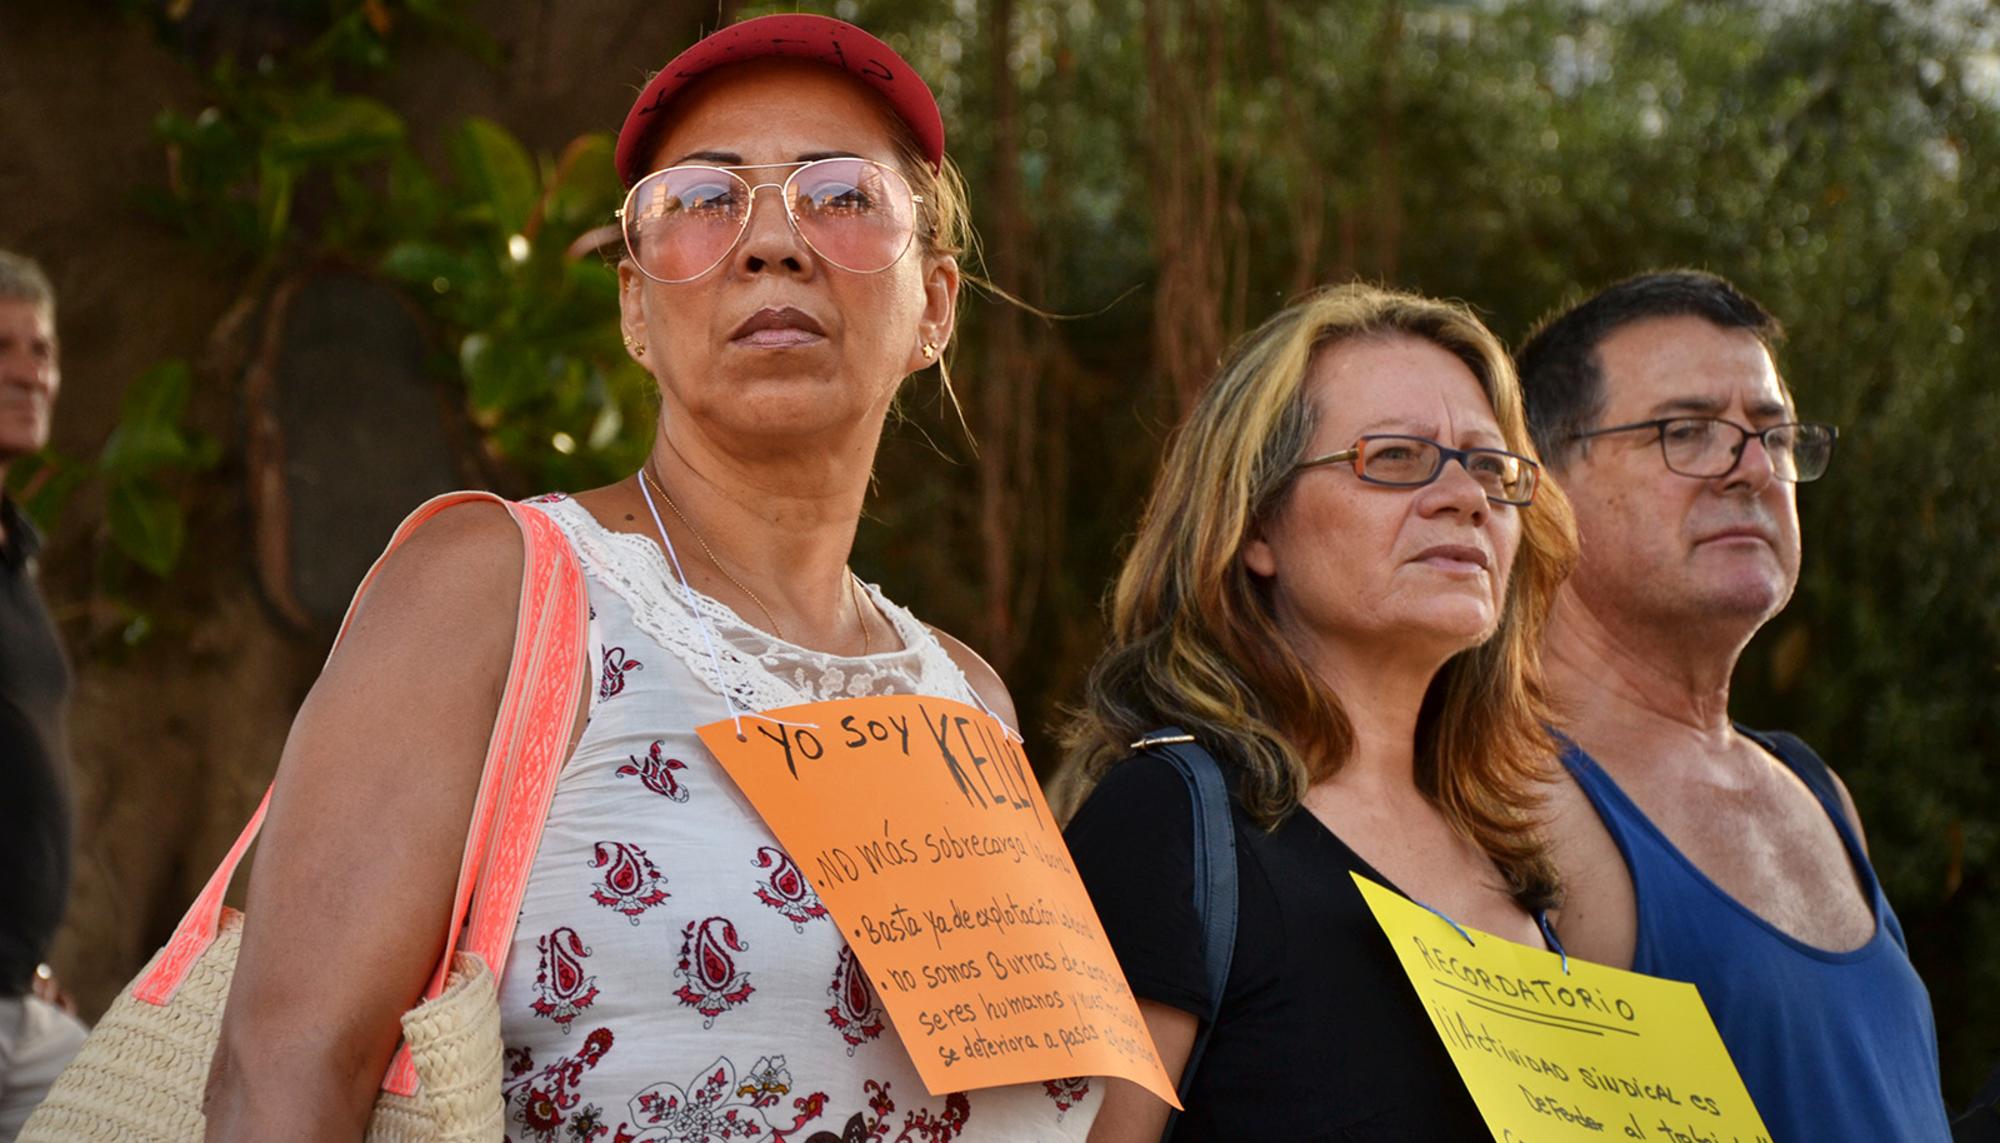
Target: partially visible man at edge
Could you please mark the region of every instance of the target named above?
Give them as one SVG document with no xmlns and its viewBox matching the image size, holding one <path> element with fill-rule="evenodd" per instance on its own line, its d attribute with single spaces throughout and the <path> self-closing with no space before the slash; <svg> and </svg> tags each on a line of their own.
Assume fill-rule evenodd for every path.
<svg viewBox="0 0 2000 1143">
<path fill-rule="evenodd" d="M 1755 632 L 1787 604 L 1797 581 L 1801 541 L 1794 487 L 1824 473 L 1834 444 L 1831 427 L 1800 423 L 1773 356 L 1781 323 L 1728 282 L 1703 272 L 1652 272 L 1617 284 L 1544 323 L 1518 356 L 1532 431 L 1542 455 L 1574 502 L 1583 552 L 1550 617 L 1543 659 L 1570 744 L 1562 759 L 1570 777 L 1552 792 L 1548 828 L 1568 893 L 1558 928 L 1569 952 L 1597 961 L 1696 984 L 1775 1141 L 1948 1141 L 1931 1004 L 1867 856 L 1860 822 L 1846 788 L 1804 743 L 1789 734 L 1755 732 L 1731 722 L 1728 691 L 1738 657 Z"/>
<path fill-rule="evenodd" d="M 12 1140 L 85 1035 L 82 1025 L 60 1005 L 53 979 L 42 962 L 61 919 L 69 883 L 71 829 L 64 712 L 70 672 L 50 616 L 34 582 L 39 537 L 4 489 L 8 468 L 46 443 L 60 379 L 53 286 L 35 262 L 0 250 L 0 1140 Z"/>
</svg>

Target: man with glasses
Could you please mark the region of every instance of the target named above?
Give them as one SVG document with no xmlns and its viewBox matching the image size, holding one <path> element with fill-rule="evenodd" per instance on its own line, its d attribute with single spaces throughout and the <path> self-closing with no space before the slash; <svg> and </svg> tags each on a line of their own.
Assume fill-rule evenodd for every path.
<svg viewBox="0 0 2000 1143">
<path fill-rule="evenodd" d="M 0 1140 L 12 1139 L 66 1062 L 80 1047 L 84 1033 L 42 961 L 62 916 L 70 875 L 70 819 L 63 714 L 69 683 L 68 665 L 35 581 L 36 533 L 3 488 L 10 464 L 46 445 L 59 379 L 54 290 L 36 263 L 0 250 Z"/>
<path fill-rule="evenodd" d="M 1729 283 L 1708 273 L 1653 272 L 1619 283 L 1546 322 L 1519 354 L 1530 424 L 1543 457 L 1574 503 L 1582 546 L 1580 565 L 1560 593 L 1544 642 L 1544 667 L 1567 742 L 1563 761 L 1571 779 L 1552 790 L 1549 829 L 1567 891 L 1557 930 L 1571 954 L 1697 985 L 1774 1140 L 1948 1140 L 1930 1001 L 1906 954 L 1902 932 L 1867 859 L 1860 821 L 1843 785 L 1800 739 L 1741 728 L 1729 718 L 1730 677 L 1746 643 L 1792 596 L 1801 550 L 1795 488 L 1825 473 L 1836 439 L 1833 427 L 1799 420 L 1771 352 L 1783 333 L 1776 319 Z"/>
</svg>

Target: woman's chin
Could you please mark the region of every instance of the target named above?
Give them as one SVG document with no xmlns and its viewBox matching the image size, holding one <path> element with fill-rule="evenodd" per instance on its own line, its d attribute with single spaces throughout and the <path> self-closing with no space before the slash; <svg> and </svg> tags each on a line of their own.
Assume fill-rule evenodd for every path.
<svg viewBox="0 0 2000 1143">
<path fill-rule="evenodd" d="M 1481 645 L 1491 638 L 1497 629 L 1497 618 L 1488 606 L 1434 607 L 1421 616 L 1414 616 L 1408 630 L 1408 638 L 1433 643 L 1445 659 Z"/>
<path fill-rule="evenodd" d="M 734 436 L 793 439 L 849 430 L 872 417 L 879 422 L 882 415 L 859 395 L 827 379 L 795 376 L 754 378 L 735 384 L 713 394 L 696 413 L 698 419 Z"/>
</svg>

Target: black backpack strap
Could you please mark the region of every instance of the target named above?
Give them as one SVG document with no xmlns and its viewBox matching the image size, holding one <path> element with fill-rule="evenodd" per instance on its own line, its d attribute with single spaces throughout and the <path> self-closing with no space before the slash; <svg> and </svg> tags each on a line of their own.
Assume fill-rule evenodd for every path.
<svg viewBox="0 0 2000 1143">
<path fill-rule="evenodd" d="M 1974 1102 L 1975 1106 L 2000 1108 L 2000 1066 L 1996 1066 L 1975 1098 Z"/>
<path fill-rule="evenodd" d="M 1952 1125 L 1954 1143 L 2000 1143 L 2000 1067 L 1996 1067 L 1971 1105 Z"/>
<path fill-rule="evenodd" d="M 1193 815 L 1193 906 L 1203 930 L 1203 946 L 1209 1003 L 1176 1090 L 1184 1105 L 1220 1010 L 1233 956 L 1238 916 L 1236 839 L 1227 785 L 1220 764 L 1190 735 L 1171 725 L 1155 731 L 1133 744 L 1134 751 L 1149 751 L 1171 764 L 1189 786 Z M 1163 1141 L 1172 1137 L 1179 1113 L 1170 1113 Z"/>
</svg>

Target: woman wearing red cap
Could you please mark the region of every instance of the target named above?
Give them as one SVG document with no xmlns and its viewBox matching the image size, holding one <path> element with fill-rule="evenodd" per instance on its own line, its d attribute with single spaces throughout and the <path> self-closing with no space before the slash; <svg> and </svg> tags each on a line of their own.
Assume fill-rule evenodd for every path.
<svg viewBox="0 0 2000 1143">
<path fill-rule="evenodd" d="M 616 163 L 627 186 L 620 305 L 629 352 L 658 380 L 662 413 L 644 469 L 613 486 L 543 501 L 582 561 L 591 607 L 589 693 L 539 841 L 501 987 L 507 1131 L 513 1140 L 1081 1139 L 1096 1109 L 1097 1085 L 1084 1079 L 929 1096 L 872 987 L 804 876 L 694 734 L 698 725 L 801 702 L 890 693 L 942 694 L 1015 718 L 1004 686 L 985 663 L 858 580 L 847 564 L 885 416 L 905 377 L 938 362 L 953 332 L 966 213 L 931 92 L 887 45 L 840 21 L 794 14 L 735 24 L 685 51 L 644 89 L 620 132 Z M 357 1138 L 398 1038 L 398 1018 L 422 988 L 439 950 L 411 934 L 442 933 L 482 753 L 513 641 L 521 539 L 498 507 L 450 508 L 390 559 L 298 719 L 282 762 L 210 1094 L 210 1138 Z"/>
</svg>

